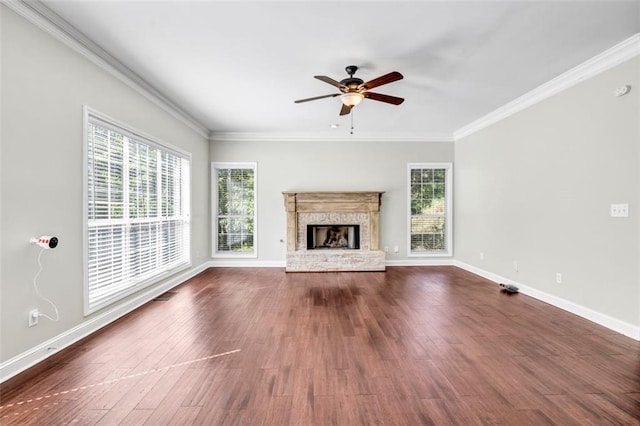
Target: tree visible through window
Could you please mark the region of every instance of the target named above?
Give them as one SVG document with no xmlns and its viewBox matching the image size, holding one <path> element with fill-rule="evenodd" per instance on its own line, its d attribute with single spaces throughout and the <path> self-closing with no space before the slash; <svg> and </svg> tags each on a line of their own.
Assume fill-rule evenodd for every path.
<svg viewBox="0 0 640 426">
<path fill-rule="evenodd" d="M 444 255 L 451 255 L 450 240 L 451 217 L 450 212 L 450 164 L 409 164 L 410 226 L 410 254 L 419 255 L 423 254 Z"/>
<path fill-rule="evenodd" d="M 255 255 L 256 251 L 255 236 L 256 215 L 255 206 L 256 200 L 255 181 L 256 163 L 213 163 L 216 198 L 214 226 L 215 230 L 215 254 Z"/>
</svg>

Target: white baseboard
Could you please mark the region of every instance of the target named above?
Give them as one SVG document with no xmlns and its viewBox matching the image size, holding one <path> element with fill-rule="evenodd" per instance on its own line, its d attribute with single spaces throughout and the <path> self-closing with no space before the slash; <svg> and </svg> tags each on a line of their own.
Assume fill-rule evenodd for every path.
<svg viewBox="0 0 640 426">
<path fill-rule="evenodd" d="M 158 286 L 153 287 L 124 302 L 93 317 L 55 337 L 44 342 L 0 364 L 0 383 L 5 381 L 24 371 L 85 337 L 95 332 L 160 295 L 182 283 L 208 268 L 209 264 L 205 263 L 197 267 L 189 269 Z"/>
<path fill-rule="evenodd" d="M 216 259 L 208 262 L 206 267 L 250 267 L 263 267 L 286 268 L 286 261 L 268 261 L 246 260 L 224 260 Z M 452 259 L 428 259 L 416 259 L 388 260 L 384 261 L 386 266 L 450 266 L 454 264 Z"/>
<path fill-rule="evenodd" d="M 459 261 L 454 261 L 453 265 L 460 268 L 480 276 L 496 283 L 512 284 L 518 287 L 519 292 L 579 316 L 636 340 L 640 341 L 640 327 L 628 323 L 591 309 L 520 283 L 516 282 L 512 280 Z"/>
<path fill-rule="evenodd" d="M 387 267 L 388 266 L 450 266 L 454 264 L 453 259 L 449 258 L 427 258 L 421 259 L 415 258 L 417 259 L 413 259 L 391 260 L 387 259 L 385 263 Z"/>
<path fill-rule="evenodd" d="M 283 268 L 286 266 L 286 262 L 284 260 L 280 261 L 269 261 L 247 260 L 238 259 L 236 260 L 229 260 L 215 259 L 211 260 L 207 263 L 207 267 L 215 268 L 218 267 L 232 267 L 253 268 L 264 267 Z"/>
</svg>

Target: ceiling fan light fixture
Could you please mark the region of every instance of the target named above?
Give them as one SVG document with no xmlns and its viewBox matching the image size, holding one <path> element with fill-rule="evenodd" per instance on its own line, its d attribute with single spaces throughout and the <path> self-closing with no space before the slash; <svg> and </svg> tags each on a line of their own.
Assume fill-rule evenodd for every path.
<svg viewBox="0 0 640 426">
<path fill-rule="evenodd" d="M 315 78 L 339 89 L 340 92 L 332 94 L 317 96 L 303 99 L 295 100 L 294 103 L 302 103 L 327 98 L 340 97 L 342 104 L 339 115 L 342 116 L 350 114 L 352 109 L 363 101 L 364 98 L 393 105 L 400 105 L 405 100 L 402 98 L 368 91 L 371 89 L 403 79 L 403 75 L 396 71 L 391 72 L 369 81 L 365 82 L 361 79 L 353 76 L 357 69 L 357 66 L 348 66 L 346 70 L 350 77 L 339 81 L 323 75 L 316 75 Z"/>
<path fill-rule="evenodd" d="M 353 107 L 361 103 L 365 96 L 361 93 L 355 92 L 348 92 L 343 94 L 339 97 L 344 105 Z"/>
</svg>

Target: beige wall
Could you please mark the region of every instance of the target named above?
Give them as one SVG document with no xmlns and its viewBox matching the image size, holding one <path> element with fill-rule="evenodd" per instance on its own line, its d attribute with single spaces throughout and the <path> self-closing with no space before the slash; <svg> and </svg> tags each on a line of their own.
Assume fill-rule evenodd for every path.
<svg viewBox="0 0 640 426">
<path fill-rule="evenodd" d="M 454 177 L 455 253 L 456 260 L 511 280 L 635 327 L 640 325 L 639 233 L 640 107 L 640 58 L 636 58 L 603 73 L 457 142 L 455 151 L 456 165 Z M 611 218 L 609 212 L 611 203 L 629 203 L 629 218 Z M 626 84 L 632 85 L 632 93 L 623 97 L 613 97 L 613 89 Z M 556 284 L 556 272 L 562 273 L 562 284 Z M 518 262 L 518 272 L 514 270 L 513 261 Z"/>
<path fill-rule="evenodd" d="M 207 260 L 209 217 L 208 194 L 209 182 L 208 141 L 132 89 L 2 5 L 1 9 L 2 71 L 1 79 L 2 145 L 1 192 L 1 255 L 2 259 L 0 327 L 1 331 L 0 361 L 5 361 L 34 347 L 84 324 L 91 319 L 83 317 L 83 104 L 88 106 L 192 154 L 192 230 L 192 263 L 198 266 Z M 51 308 L 35 296 L 32 280 L 37 270 L 38 249 L 28 243 L 30 237 L 53 233 L 60 238 L 59 248 L 45 252 L 42 257 L 43 271 L 38 280 L 40 291 L 57 303 L 60 313 L 60 321 L 56 323 L 41 318 L 38 327 L 27 328 L 28 309 L 37 308 L 52 315 Z"/>
<path fill-rule="evenodd" d="M 258 258 L 255 262 L 277 262 L 284 264 L 286 249 L 286 215 L 282 191 L 384 191 L 380 216 L 380 247 L 389 246 L 388 261 L 407 261 L 407 162 L 452 162 L 454 149 L 453 142 L 435 142 L 427 143 L 413 142 L 331 141 L 325 142 L 311 141 L 259 142 L 212 141 L 210 149 L 211 161 L 222 162 L 239 162 L 254 161 L 258 163 Z M 398 254 L 392 253 L 392 247 L 398 245 L 400 250 Z"/>
</svg>

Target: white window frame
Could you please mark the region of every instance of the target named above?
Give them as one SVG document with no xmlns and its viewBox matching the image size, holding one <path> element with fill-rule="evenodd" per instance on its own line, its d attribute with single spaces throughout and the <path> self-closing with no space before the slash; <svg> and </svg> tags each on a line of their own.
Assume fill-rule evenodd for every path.
<svg viewBox="0 0 640 426">
<path fill-rule="evenodd" d="M 258 252 L 258 170 L 256 162 L 211 162 L 211 182 L 212 194 L 211 213 L 212 217 L 211 224 L 211 258 L 258 258 Z M 253 250 L 245 252 L 218 251 L 218 208 L 218 169 L 252 169 L 254 173 L 254 186 L 253 191 L 254 197 L 253 228 L 254 226 L 253 237 Z"/>
<path fill-rule="evenodd" d="M 453 185 L 453 164 L 449 162 L 443 163 L 408 163 L 407 172 L 407 212 L 408 216 L 407 225 L 407 257 L 451 257 L 453 252 L 453 241 L 452 237 L 453 233 L 453 195 L 452 191 Z M 411 171 L 415 169 L 445 169 L 445 227 L 445 243 L 446 249 L 441 251 L 412 251 L 411 246 L 411 222 L 412 217 L 411 206 Z"/>
<path fill-rule="evenodd" d="M 176 273 L 192 266 L 191 259 L 191 221 L 190 217 L 191 203 L 191 154 L 144 133 L 84 105 L 83 112 L 83 139 L 84 143 L 83 164 L 83 211 L 84 271 L 84 312 L 85 316 L 97 311 L 147 287 L 151 286 Z M 159 201 L 158 206 L 158 215 L 150 220 L 155 223 L 161 224 L 169 221 L 182 220 L 184 233 L 182 242 L 184 249 L 181 257 L 170 265 L 162 265 L 137 276 L 133 274 L 126 275 L 129 281 L 117 291 L 101 298 L 99 302 L 92 303 L 90 294 L 89 239 L 90 233 L 89 210 L 89 131 L 91 124 L 98 124 L 137 142 L 152 147 L 160 151 L 186 160 L 186 168 L 182 170 L 181 179 L 182 210 L 181 214 L 167 218 L 162 218 L 162 209 Z M 94 227 L 99 223 L 118 223 L 126 226 L 150 219 L 132 219 L 128 218 L 128 172 L 123 174 L 123 202 L 127 207 L 123 207 L 124 211 L 122 219 L 101 219 L 93 221 Z M 123 160 L 123 169 L 128 171 L 128 167 L 125 153 Z M 126 265 L 123 269 L 125 275 L 128 271 Z M 158 253 L 156 258 L 162 254 Z"/>
</svg>

